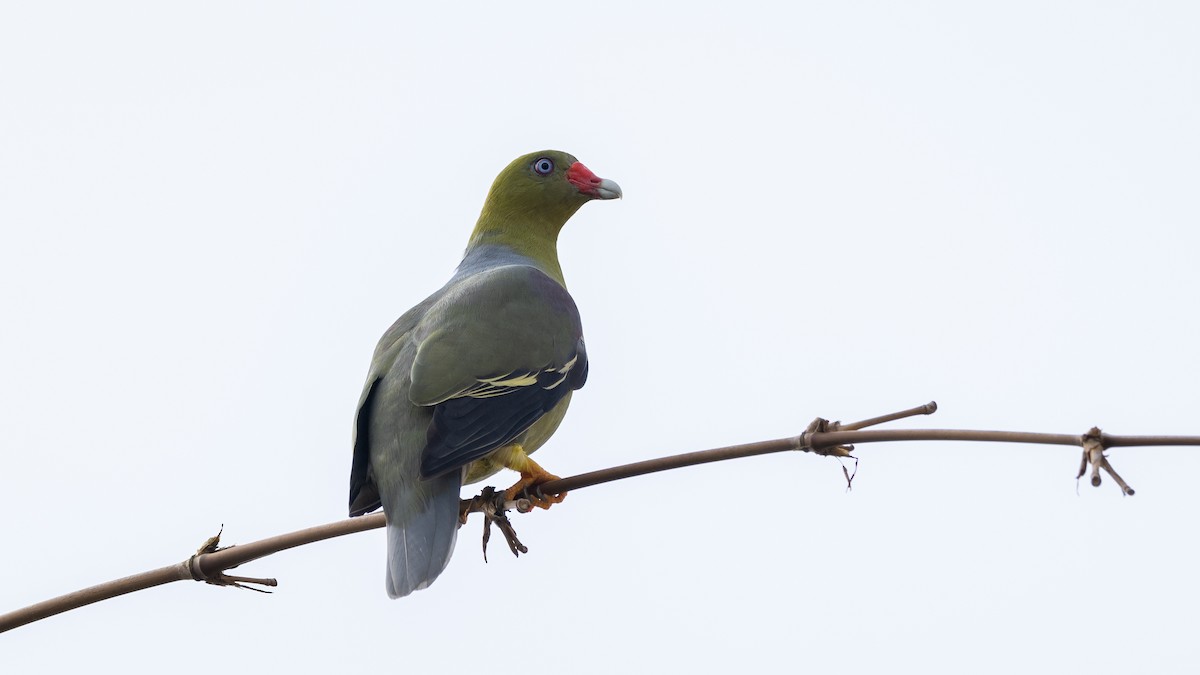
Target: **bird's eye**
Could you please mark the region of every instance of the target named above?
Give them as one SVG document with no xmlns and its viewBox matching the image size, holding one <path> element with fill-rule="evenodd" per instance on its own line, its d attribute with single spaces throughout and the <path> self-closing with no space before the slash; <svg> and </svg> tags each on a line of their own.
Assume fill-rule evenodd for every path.
<svg viewBox="0 0 1200 675">
<path fill-rule="evenodd" d="M 549 175 L 554 169 L 554 162 L 548 158 L 540 158 L 535 160 L 532 166 L 535 172 L 543 176 Z"/>
</svg>

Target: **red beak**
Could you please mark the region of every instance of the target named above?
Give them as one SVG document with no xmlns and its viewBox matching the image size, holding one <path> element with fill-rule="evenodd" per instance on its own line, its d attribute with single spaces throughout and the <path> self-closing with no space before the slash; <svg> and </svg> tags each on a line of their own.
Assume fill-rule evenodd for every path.
<svg viewBox="0 0 1200 675">
<path fill-rule="evenodd" d="M 566 174 L 567 180 L 583 194 L 595 199 L 612 199 L 622 197 L 622 192 L 619 186 L 613 181 L 599 178 L 593 172 L 580 162 L 576 162 L 568 168 Z"/>
</svg>

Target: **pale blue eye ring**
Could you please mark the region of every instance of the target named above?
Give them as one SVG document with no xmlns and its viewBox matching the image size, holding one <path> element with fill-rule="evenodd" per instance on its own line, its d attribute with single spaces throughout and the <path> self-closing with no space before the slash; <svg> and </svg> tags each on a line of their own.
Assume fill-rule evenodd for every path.
<svg viewBox="0 0 1200 675">
<path fill-rule="evenodd" d="M 534 161 L 532 167 L 537 174 L 544 176 L 548 175 L 554 171 L 554 163 L 551 159 L 543 157 Z"/>
</svg>

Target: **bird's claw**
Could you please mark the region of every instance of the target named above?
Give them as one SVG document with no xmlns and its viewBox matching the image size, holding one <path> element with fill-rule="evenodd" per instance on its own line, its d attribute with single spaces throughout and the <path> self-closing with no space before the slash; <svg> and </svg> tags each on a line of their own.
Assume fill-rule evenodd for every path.
<svg viewBox="0 0 1200 675">
<path fill-rule="evenodd" d="M 541 484 L 561 479 L 557 476 L 543 471 L 539 473 L 522 472 L 520 480 L 504 492 L 505 499 L 511 501 L 520 498 L 527 499 L 533 506 L 544 509 L 548 509 L 553 505 L 563 502 L 568 493 L 564 492 L 553 494 L 543 494 L 540 489 Z"/>
<path fill-rule="evenodd" d="M 562 503 L 565 499 L 567 493 L 560 493 L 552 495 L 544 495 L 535 486 L 532 490 L 526 489 L 523 493 L 523 498 L 528 500 L 533 507 L 548 509 L 555 504 Z"/>
</svg>

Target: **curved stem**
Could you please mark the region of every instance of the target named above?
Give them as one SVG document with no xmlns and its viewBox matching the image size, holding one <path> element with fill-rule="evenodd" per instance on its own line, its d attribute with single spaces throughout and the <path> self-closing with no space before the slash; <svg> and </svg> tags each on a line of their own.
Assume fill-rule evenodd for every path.
<svg viewBox="0 0 1200 675">
<path fill-rule="evenodd" d="M 904 411 L 834 428 L 849 430 L 807 432 L 802 435 L 665 457 L 600 470 L 548 482 L 539 486 L 544 492 L 553 494 L 636 476 L 701 464 L 779 452 L 800 450 L 822 454 L 820 449 L 849 444 L 892 441 L 960 441 L 1005 442 L 1083 446 L 1086 435 L 946 429 L 888 430 L 860 430 L 866 426 L 920 414 L 929 414 L 936 410 L 936 404 L 931 403 Z M 0 615 L 0 633 L 38 620 L 120 595 L 176 581 L 189 579 L 227 585 L 229 581 L 252 583 L 256 580 L 239 577 L 224 577 L 223 571 L 283 550 L 349 534 L 384 527 L 385 521 L 382 512 L 317 526 L 249 543 L 197 554 L 182 562 L 98 585 Z M 1200 436 L 1118 436 L 1101 434 L 1101 447 L 1166 446 L 1200 446 Z"/>
</svg>

